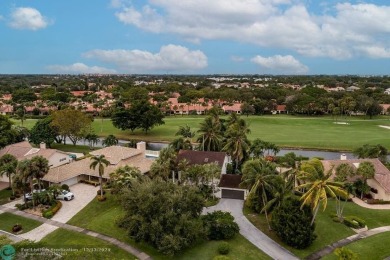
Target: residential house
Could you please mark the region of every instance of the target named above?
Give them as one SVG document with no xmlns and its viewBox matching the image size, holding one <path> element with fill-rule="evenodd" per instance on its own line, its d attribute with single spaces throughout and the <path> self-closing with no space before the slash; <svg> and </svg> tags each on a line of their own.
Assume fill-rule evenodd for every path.
<svg viewBox="0 0 390 260">
<path fill-rule="evenodd" d="M 138 168 L 142 174 L 149 172 L 153 159 L 146 158 L 145 154 L 146 144 L 144 141 L 137 144 L 137 149 L 118 146 L 113 146 L 107 147 L 91 152 L 90 154 L 95 156 L 104 155 L 105 157 L 110 163 L 105 169 L 103 177 L 103 180 L 106 181 L 110 179 L 110 173 L 121 167 L 128 165 Z M 52 167 L 43 179 L 50 184 L 66 184 L 70 186 L 82 181 L 80 180 L 98 181 L 99 177 L 98 166 L 95 170 L 90 168 L 92 161 L 91 157 L 86 158 L 56 167 Z"/>
<path fill-rule="evenodd" d="M 356 170 L 362 162 L 370 162 L 374 165 L 375 171 L 374 178 L 366 180 L 371 189 L 370 193 L 374 199 L 377 199 L 386 201 L 390 201 L 390 171 L 383 165 L 379 159 L 346 159 L 345 155 L 342 155 L 340 160 L 323 160 L 321 161 L 324 167 L 325 172 L 326 172 L 333 168 L 334 173 L 338 165 L 343 164 L 341 163 L 346 163 L 351 166 Z M 356 177 L 350 180 L 353 181 Z"/>
<path fill-rule="evenodd" d="M 286 105 L 277 105 L 274 110 L 271 111 L 272 114 L 288 114 L 288 112 L 286 108 Z"/>
<path fill-rule="evenodd" d="M 384 94 L 390 95 L 390 88 L 387 88 L 384 92 Z"/>
<path fill-rule="evenodd" d="M 388 115 L 390 112 L 389 107 L 390 109 L 390 104 L 380 104 L 380 105 L 382 109 L 381 114 L 384 115 Z"/>
<path fill-rule="evenodd" d="M 227 114 L 235 113 L 237 114 L 241 114 L 241 105 L 243 104 L 239 103 L 235 103 L 231 105 L 224 105 L 222 106 L 222 110 Z"/>
<path fill-rule="evenodd" d="M 41 156 L 47 159 L 50 167 L 56 167 L 70 162 L 73 160 L 70 153 L 68 153 L 54 149 L 46 148 L 46 144 L 42 143 L 39 148 L 35 148 L 27 141 L 21 142 L 9 145 L 4 148 L 0 150 L 0 157 L 6 154 L 10 154 L 16 157 L 18 160 L 31 159 L 35 156 Z M 0 178 L 0 181 L 7 181 L 8 183 L 8 178 Z"/>
</svg>

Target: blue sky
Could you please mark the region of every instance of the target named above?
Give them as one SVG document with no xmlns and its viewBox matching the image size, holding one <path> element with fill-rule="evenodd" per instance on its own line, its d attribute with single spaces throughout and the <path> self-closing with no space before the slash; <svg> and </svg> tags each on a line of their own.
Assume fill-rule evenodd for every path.
<svg viewBox="0 0 390 260">
<path fill-rule="evenodd" d="M 92 73 L 193 74 L 335 74 L 390 75 L 390 0 L 347 1 L 327 0 L 153 0 L 146 1 L 136 0 L 0 0 L 0 74 L 59 73 Z"/>
</svg>

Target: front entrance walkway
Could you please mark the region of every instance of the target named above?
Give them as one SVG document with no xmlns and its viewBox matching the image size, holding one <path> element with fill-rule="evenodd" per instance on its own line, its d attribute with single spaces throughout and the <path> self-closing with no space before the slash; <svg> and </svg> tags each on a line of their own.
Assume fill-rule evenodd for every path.
<svg viewBox="0 0 390 260">
<path fill-rule="evenodd" d="M 368 204 L 363 201 L 360 199 L 356 197 L 353 197 L 352 200 L 354 203 L 360 206 L 365 208 L 374 209 L 389 210 L 390 208 L 390 204 Z"/>
<path fill-rule="evenodd" d="M 240 234 L 265 253 L 274 259 L 281 260 L 295 260 L 299 259 L 290 252 L 271 239 L 266 235 L 258 229 L 245 217 L 243 213 L 243 205 L 244 201 L 240 200 L 230 199 L 220 199 L 220 201 L 217 205 L 208 208 L 204 208 L 203 214 L 219 210 L 231 213 L 234 218 L 240 229 Z"/>
</svg>

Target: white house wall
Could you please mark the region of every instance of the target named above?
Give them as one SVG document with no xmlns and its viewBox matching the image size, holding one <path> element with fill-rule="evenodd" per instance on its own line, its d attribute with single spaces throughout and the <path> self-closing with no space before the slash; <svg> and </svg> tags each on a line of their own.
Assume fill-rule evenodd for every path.
<svg viewBox="0 0 390 260">
<path fill-rule="evenodd" d="M 378 199 L 386 201 L 390 201 L 390 194 L 386 193 L 382 186 L 374 179 L 368 179 L 367 182 L 368 185 L 373 188 L 377 190 L 378 192 L 377 194 L 370 192 L 374 199 Z"/>
</svg>

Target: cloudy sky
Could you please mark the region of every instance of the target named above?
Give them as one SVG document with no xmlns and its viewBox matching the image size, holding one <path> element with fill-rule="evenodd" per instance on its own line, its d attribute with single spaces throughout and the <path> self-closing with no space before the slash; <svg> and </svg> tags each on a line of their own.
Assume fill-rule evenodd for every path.
<svg viewBox="0 0 390 260">
<path fill-rule="evenodd" d="M 171 74 L 254 74 L 370 74 L 390 75 L 390 0 L 384 0 L 197 0 L 0 0 L 0 74 L 26 73 L 114 73 Z"/>
</svg>

